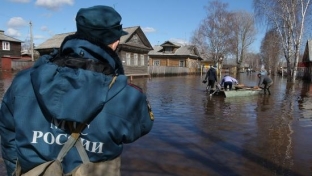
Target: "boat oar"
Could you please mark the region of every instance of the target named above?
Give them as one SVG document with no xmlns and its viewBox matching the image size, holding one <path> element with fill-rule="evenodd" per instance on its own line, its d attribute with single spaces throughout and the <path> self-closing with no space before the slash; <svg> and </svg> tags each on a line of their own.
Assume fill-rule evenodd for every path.
<svg viewBox="0 0 312 176">
<path fill-rule="evenodd" d="M 217 92 L 221 89 L 221 85 L 218 83 L 217 82 L 216 89 L 215 88 L 214 92 L 210 93 L 210 97 L 211 96 Z"/>
<path fill-rule="evenodd" d="M 217 88 L 214 92 L 210 93 L 210 97 L 211 96 L 217 92 Z"/>
</svg>

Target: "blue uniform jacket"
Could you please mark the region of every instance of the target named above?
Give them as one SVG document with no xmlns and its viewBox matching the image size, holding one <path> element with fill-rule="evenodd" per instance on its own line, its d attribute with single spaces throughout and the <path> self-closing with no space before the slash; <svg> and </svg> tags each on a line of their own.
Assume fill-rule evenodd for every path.
<svg viewBox="0 0 312 176">
<path fill-rule="evenodd" d="M 109 160 L 116 158 L 122 153 L 123 143 L 131 143 L 147 133 L 151 130 L 153 123 L 153 117 L 145 94 L 141 92 L 138 88 L 128 85 L 126 76 L 120 74 L 110 89 L 108 85 L 112 82 L 113 76 L 82 69 L 75 69 L 67 67 L 60 67 L 48 60 L 53 56 L 47 55 L 43 55 L 35 64 L 32 68 L 22 71 L 17 74 L 2 101 L 0 113 L 0 130 L 2 155 L 9 175 L 13 172 L 17 158 L 20 163 L 24 172 L 44 162 L 56 159 L 57 156 L 63 145 L 70 135 L 70 132 L 65 122 L 70 121 L 89 124 L 81 133 L 81 141 L 88 154 L 90 161 L 95 162 Z M 70 41 L 66 47 L 70 47 L 76 52 L 85 52 L 85 56 L 92 57 L 88 54 L 89 50 L 79 47 L 82 45 L 92 50 L 105 57 L 112 66 L 114 62 L 105 51 L 86 41 L 75 40 L 73 47 Z M 72 148 L 62 161 L 65 173 L 69 172 L 81 163 L 81 161 L 76 148 Z"/>
</svg>

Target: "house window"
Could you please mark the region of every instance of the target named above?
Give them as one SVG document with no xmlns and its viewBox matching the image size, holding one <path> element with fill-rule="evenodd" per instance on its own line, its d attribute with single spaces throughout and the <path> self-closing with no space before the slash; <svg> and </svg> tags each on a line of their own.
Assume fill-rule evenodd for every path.
<svg viewBox="0 0 312 176">
<path fill-rule="evenodd" d="M 131 54 L 130 53 L 126 53 L 126 65 L 130 65 L 131 63 Z"/>
<path fill-rule="evenodd" d="M 5 50 L 10 50 L 10 42 L 4 41 L 2 43 L 2 49 Z"/>
<path fill-rule="evenodd" d="M 160 61 L 158 60 L 154 60 L 153 63 L 154 66 L 160 66 Z"/>
<path fill-rule="evenodd" d="M 179 63 L 179 67 L 185 67 L 185 62 L 182 60 L 180 60 Z"/>
<path fill-rule="evenodd" d="M 138 64 L 138 54 L 134 54 L 134 65 L 137 66 Z"/>
<path fill-rule="evenodd" d="M 144 54 L 140 55 L 140 62 L 141 66 L 144 66 L 145 64 L 144 55 L 142 55 Z"/>
<path fill-rule="evenodd" d="M 165 53 L 173 53 L 173 48 L 171 47 L 165 47 L 164 50 Z"/>
</svg>

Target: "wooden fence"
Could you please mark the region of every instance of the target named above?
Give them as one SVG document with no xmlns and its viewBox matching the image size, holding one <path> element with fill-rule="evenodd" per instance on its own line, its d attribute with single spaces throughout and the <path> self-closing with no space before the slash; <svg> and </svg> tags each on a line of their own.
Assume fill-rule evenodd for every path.
<svg viewBox="0 0 312 176">
<path fill-rule="evenodd" d="M 149 66 L 149 74 L 153 76 L 160 76 L 177 75 L 181 75 L 194 74 L 198 74 L 200 73 L 200 69 L 192 68 L 181 67 L 177 67 L 159 66 Z"/>
<path fill-rule="evenodd" d="M 21 60 L 12 60 L 11 64 L 12 70 L 21 70 L 32 67 L 34 63 L 33 61 Z"/>
<path fill-rule="evenodd" d="M 1 60 L 1 70 L 4 71 L 18 71 L 31 67 L 34 63 L 34 62 L 28 59 L 22 59 L 18 57 L 13 57 L 7 56 L 9 57 L 2 57 Z"/>
</svg>

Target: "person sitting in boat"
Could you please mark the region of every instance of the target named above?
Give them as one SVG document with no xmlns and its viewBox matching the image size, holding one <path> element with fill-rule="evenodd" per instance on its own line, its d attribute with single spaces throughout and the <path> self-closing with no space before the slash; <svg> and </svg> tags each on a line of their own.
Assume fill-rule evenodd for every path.
<svg viewBox="0 0 312 176">
<path fill-rule="evenodd" d="M 263 90 L 264 88 L 264 93 L 265 95 L 267 90 L 269 95 L 271 94 L 269 89 L 272 85 L 273 84 L 273 80 L 267 75 L 264 75 L 260 73 L 258 73 L 259 83 L 258 81 L 258 86 L 259 88 L 262 84 L 264 85 Z"/>
<path fill-rule="evenodd" d="M 225 75 L 222 80 L 221 82 L 221 86 L 224 87 L 224 90 L 227 90 L 228 86 L 230 91 L 231 89 L 232 91 L 233 83 L 235 84 L 239 84 L 238 83 L 237 79 L 234 78 L 228 75 Z"/>
</svg>

